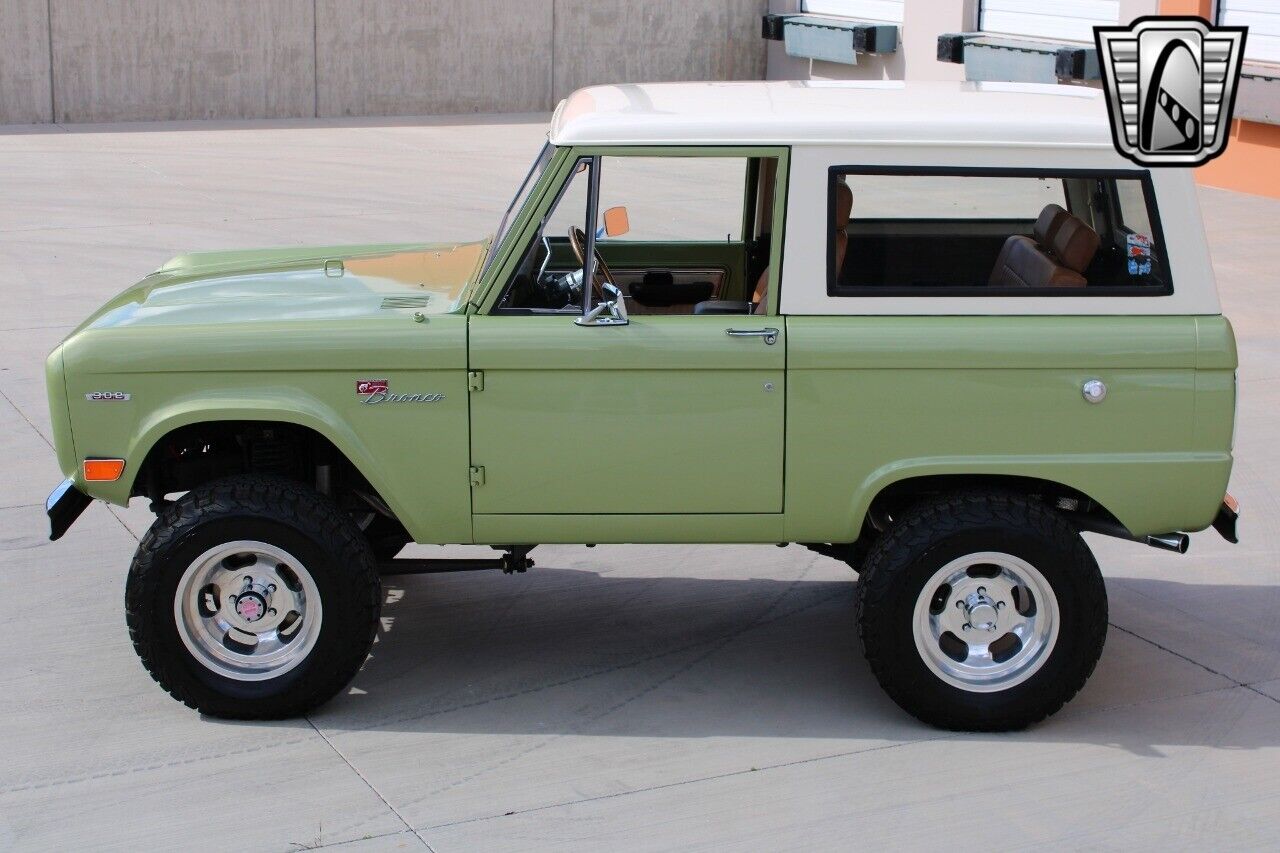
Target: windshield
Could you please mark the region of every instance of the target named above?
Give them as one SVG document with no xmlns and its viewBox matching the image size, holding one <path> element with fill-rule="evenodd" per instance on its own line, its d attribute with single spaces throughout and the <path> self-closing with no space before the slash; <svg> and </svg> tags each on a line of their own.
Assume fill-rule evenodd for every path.
<svg viewBox="0 0 1280 853">
<path fill-rule="evenodd" d="M 540 151 L 499 222 L 496 232 L 490 246 L 482 272 L 487 270 L 494 259 L 498 248 L 503 241 L 514 219 L 515 214 L 524 203 L 528 195 L 537 182 L 549 162 L 554 152 L 554 148 L 548 141 Z"/>
</svg>

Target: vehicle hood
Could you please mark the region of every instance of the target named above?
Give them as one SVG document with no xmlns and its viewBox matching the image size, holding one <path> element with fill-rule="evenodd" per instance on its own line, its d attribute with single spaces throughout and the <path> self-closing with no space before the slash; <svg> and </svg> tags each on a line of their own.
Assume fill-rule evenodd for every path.
<svg viewBox="0 0 1280 853">
<path fill-rule="evenodd" d="M 488 245 L 488 240 L 468 243 L 400 244 L 273 249 L 185 254 L 174 258 L 103 306 L 80 329 L 152 325 L 203 325 L 209 323 L 278 322 L 387 316 L 387 312 L 451 313 L 461 309 L 479 275 Z"/>
</svg>

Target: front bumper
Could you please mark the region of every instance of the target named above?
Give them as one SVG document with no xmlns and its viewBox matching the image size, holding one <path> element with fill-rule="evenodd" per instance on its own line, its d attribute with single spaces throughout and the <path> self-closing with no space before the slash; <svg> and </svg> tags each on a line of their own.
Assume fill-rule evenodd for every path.
<svg viewBox="0 0 1280 853">
<path fill-rule="evenodd" d="M 50 541 L 60 539 L 70 527 L 79 517 L 93 500 L 75 487 L 73 479 L 68 478 L 52 491 L 46 501 L 46 511 L 50 521 Z"/>
</svg>

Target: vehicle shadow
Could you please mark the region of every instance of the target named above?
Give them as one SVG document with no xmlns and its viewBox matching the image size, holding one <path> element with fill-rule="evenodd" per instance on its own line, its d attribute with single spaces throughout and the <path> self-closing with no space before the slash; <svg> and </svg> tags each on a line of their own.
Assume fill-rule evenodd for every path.
<svg viewBox="0 0 1280 853">
<path fill-rule="evenodd" d="M 863 658 L 851 618 L 856 579 L 777 580 L 623 576 L 586 569 L 543 567 L 512 578 L 495 573 L 388 578 L 382 629 L 369 661 L 350 689 L 311 717 L 319 727 L 338 731 L 385 730 L 424 733 L 456 733 L 637 736 L 670 738 L 759 737 L 923 740 L 943 734 L 907 716 L 883 694 Z M 1252 749 L 1280 744 L 1280 708 L 1261 710 L 1274 718 L 1270 725 L 1199 725 L 1168 718 L 1168 699 L 1196 704 L 1195 694 L 1221 699 L 1233 683 L 1123 630 L 1111 629 L 1103 659 L 1085 690 L 1062 713 L 1018 736 L 1037 740 L 1109 744 L 1147 755 L 1163 744 L 1207 744 L 1222 748 Z M 1123 578 L 1124 593 L 1168 600 L 1180 583 Z M 1226 612 L 1260 593 L 1257 587 L 1213 586 L 1212 596 Z M 1256 693 L 1237 689 L 1233 714 L 1254 699 L 1268 702 Z M 822 578 L 841 578 L 840 572 L 823 571 Z M 1207 713 L 1197 706 L 1179 715 Z"/>
</svg>

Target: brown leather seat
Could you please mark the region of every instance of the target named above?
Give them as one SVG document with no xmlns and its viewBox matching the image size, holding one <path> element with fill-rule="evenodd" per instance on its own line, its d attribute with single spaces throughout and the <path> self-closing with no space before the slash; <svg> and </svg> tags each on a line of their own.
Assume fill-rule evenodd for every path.
<svg viewBox="0 0 1280 853">
<path fill-rule="evenodd" d="M 837 274 L 842 267 L 846 254 L 848 239 L 846 228 L 851 215 L 853 200 L 852 191 L 843 179 L 836 183 L 835 194 L 835 206 L 832 225 L 835 242 L 835 267 Z M 752 314 L 764 314 L 767 310 L 769 267 L 766 267 L 758 278 L 752 299 L 753 307 Z"/>
<path fill-rule="evenodd" d="M 1019 287 L 1080 287 L 1088 285 L 1083 273 L 1091 264 L 1100 244 L 1100 236 L 1086 223 L 1054 203 L 1044 208 L 1033 229 L 1034 239 L 1019 235 L 1011 236 L 1003 246 L 989 280 L 990 286 Z"/>
</svg>

